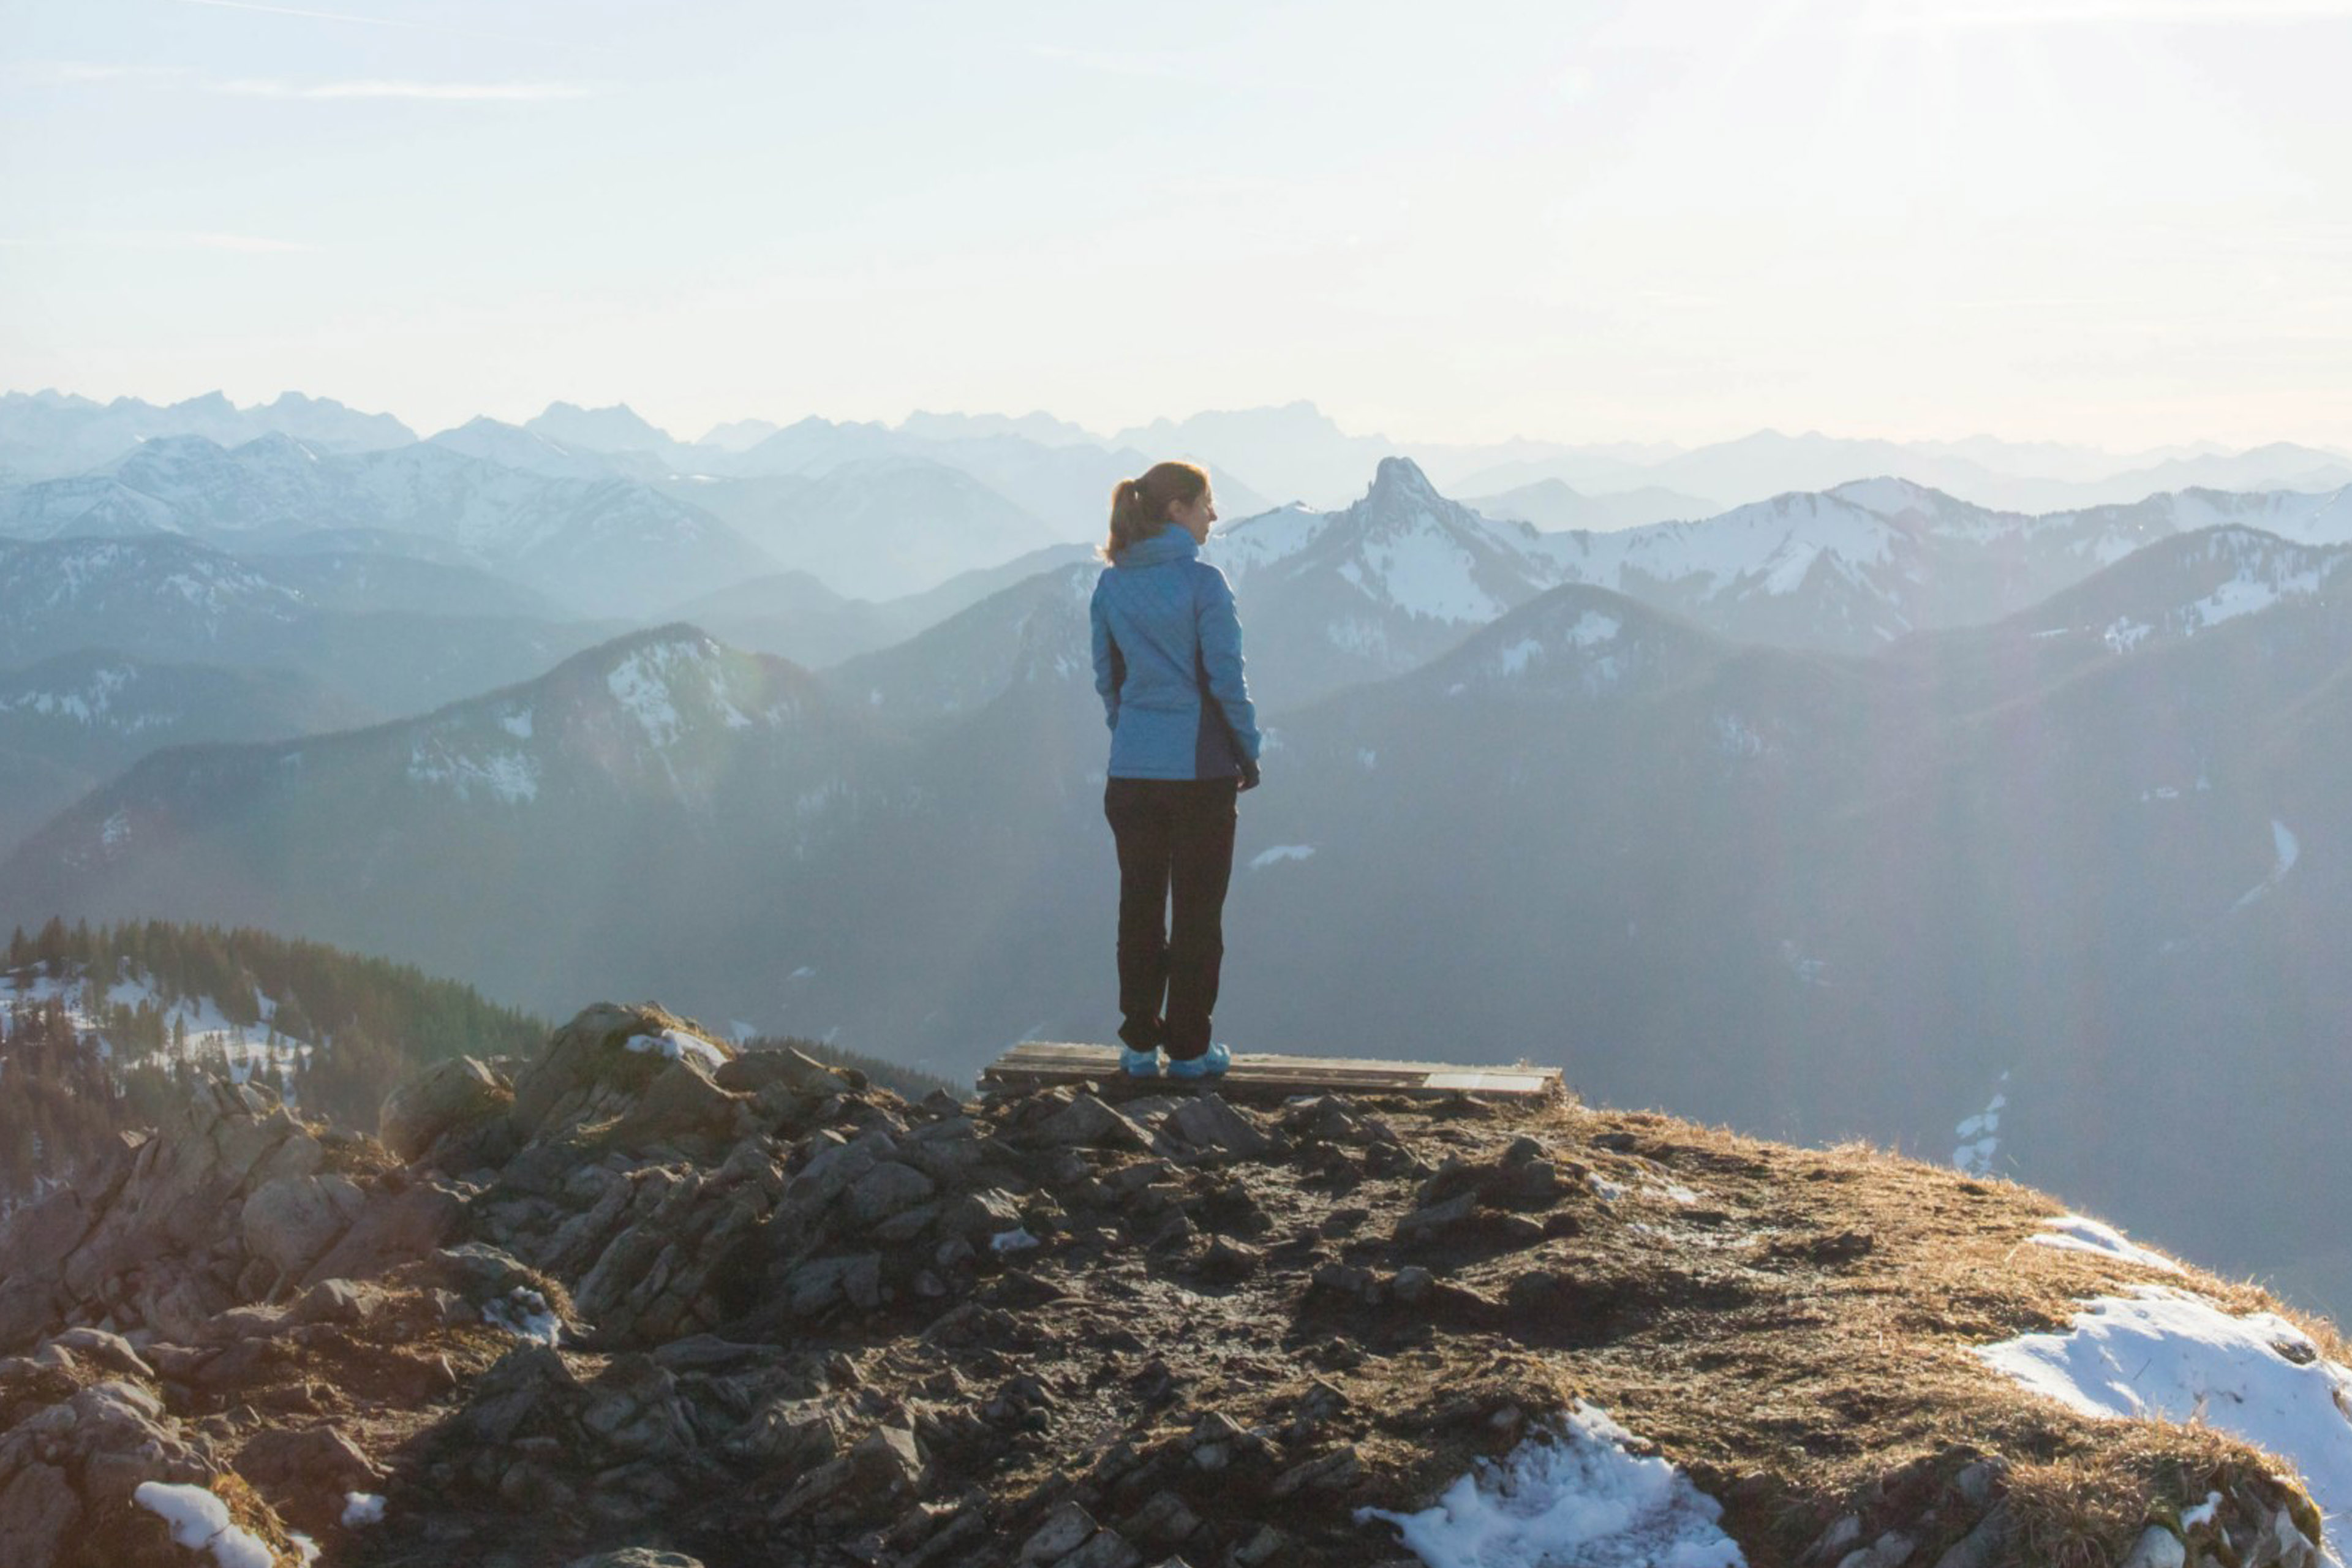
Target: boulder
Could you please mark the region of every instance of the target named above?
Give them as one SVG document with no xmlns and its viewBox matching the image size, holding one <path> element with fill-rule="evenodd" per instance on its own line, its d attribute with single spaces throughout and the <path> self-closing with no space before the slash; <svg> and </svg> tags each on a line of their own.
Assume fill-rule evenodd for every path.
<svg viewBox="0 0 2352 1568">
<path fill-rule="evenodd" d="M 425 1183 L 398 1193 L 379 1191 L 338 1242 L 307 1269 L 301 1282 L 306 1286 L 329 1279 L 361 1280 L 375 1278 L 400 1265 L 428 1255 L 451 1237 L 463 1223 L 465 1205 L 459 1194 L 437 1183 Z"/>
<path fill-rule="evenodd" d="M 591 1005 L 557 1030 L 516 1079 L 510 1116 L 518 1131 L 527 1138 L 545 1132 L 569 1121 L 601 1089 L 613 1089 L 633 1097 L 640 1093 L 673 1062 L 696 1058 L 722 1067 L 738 1055 L 731 1047 L 705 1036 L 687 1021 L 653 1004 L 627 1006 L 606 1003 Z M 672 1044 L 632 1051 L 630 1041 L 688 1042 L 681 1055 Z"/>
<path fill-rule="evenodd" d="M 514 1103 L 514 1088 L 483 1062 L 469 1056 L 430 1065 L 394 1089 L 384 1100 L 379 1113 L 379 1138 L 385 1147 L 404 1161 L 415 1161 L 446 1133 L 505 1110 Z"/>
<path fill-rule="evenodd" d="M 360 1194 L 346 1178 L 289 1174 L 265 1184 L 247 1198 L 238 1215 L 239 1234 L 247 1251 L 273 1264 L 285 1277 L 298 1277 L 330 1248 L 351 1225 L 351 1205 Z M 341 1202 L 328 1184 L 332 1181 L 350 1190 L 352 1197 Z"/>
</svg>

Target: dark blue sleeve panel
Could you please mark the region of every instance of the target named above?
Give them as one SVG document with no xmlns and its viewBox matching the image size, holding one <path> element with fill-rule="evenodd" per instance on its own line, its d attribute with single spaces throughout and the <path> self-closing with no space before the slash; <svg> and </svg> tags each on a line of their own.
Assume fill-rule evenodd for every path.
<svg viewBox="0 0 2352 1568">
<path fill-rule="evenodd" d="M 1107 724 L 1113 731 L 1117 730 L 1120 691 L 1125 680 L 1125 659 L 1111 635 L 1102 602 L 1102 582 L 1099 578 L 1089 605 L 1096 688 L 1104 704 Z"/>
<path fill-rule="evenodd" d="M 1245 760 L 1256 762 L 1262 742 L 1245 681 L 1241 629 L 1234 596 L 1227 579 L 1217 568 L 1201 563 L 1196 568 L 1195 609 L 1201 665 L 1206 675 L 1209 695 L 1218 705 Z"/>
</svg>

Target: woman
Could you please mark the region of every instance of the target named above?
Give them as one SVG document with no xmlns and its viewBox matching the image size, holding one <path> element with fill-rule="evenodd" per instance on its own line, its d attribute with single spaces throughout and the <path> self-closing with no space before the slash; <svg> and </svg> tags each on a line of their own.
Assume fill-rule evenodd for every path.
<svg viewBox="0 0 2352 1568">
<path fill-rule="evenodd" d="M 1090 614 L 1096 680 L 1112 735 L 1104 807 L 1117 841 L 1121 885 L 1117 948 L 1124 1071 L 1137 1077 L 1157 1076 L 1163 1049 L 1170 1078 L 1220 1077 L 1230 1064 L 1230 1050 L 1210 1037 L 1222 956 L 1222 909 L 1230 879 L 1238 791 L 1257 785 L 1260 738 L 1244 676 L 1240 627 L 1231 588 L 1222 573 L 1197 557 L 1217 516 L 1206 471 L 1187 462 L 1163 462 L 1117 487 Z M 1163 921 L 1172 892 L 1172 921 Z"/>
</svg>

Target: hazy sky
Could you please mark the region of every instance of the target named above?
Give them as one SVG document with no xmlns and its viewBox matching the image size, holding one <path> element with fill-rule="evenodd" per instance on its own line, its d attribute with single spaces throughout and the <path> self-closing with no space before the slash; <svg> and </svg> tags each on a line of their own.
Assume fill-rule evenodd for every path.
<svg viewBox="0 0 2352 1568">
<path fill-rule="evenodd" d="M 1766 426 L 1904 437 L 1991 433 L 2136 447 L 2193 439 L 2352 441 L 2352 0 L 1641 0 L 1641 4 L 1047 3 L 825 5 L 742 0 L 0 0 L 0 385 L 171 399 L 221 386 L 242 403 L 299 387 L 437 428 L 478 412 L 520 419 L 552 399 L 628 403 L 681 437 L 740 416 L 896 417 L 915 407 L 1054 412 L 1103 430 L 1163 414 L 1311 398 L 1349 428 L 1408 438 L 1716 439 Z"/>
</svg>

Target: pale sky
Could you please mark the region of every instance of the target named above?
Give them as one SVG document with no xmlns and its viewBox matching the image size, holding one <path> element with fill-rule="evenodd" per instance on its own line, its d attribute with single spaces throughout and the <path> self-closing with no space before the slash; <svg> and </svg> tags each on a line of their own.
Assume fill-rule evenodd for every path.
<svg viewBox="0 0 2352 1568">
<path fill-rule="evenodd" d="M 2136 448 L 2190 439 L 2352 443 L 2352 0 L 1568 0 L 1413 5 L 1361 0 L 808 5 L 793 0 L 0 0 L 0 386 L 170 400 L 220 387 L 242 404 L 295 387 L 437 429 L 478 413 L 520 420 L 552 400 L 628 404 L 685 439 L 740 416 L 895 418 L 914 408 L 1052 412 L 1103 431 L 1164 415 L 1311 398 L 1349 429 L 1406 439 L 1716 440 L 1764 426 L 1908 438 L 1992 434 Z"/>
</svg>

